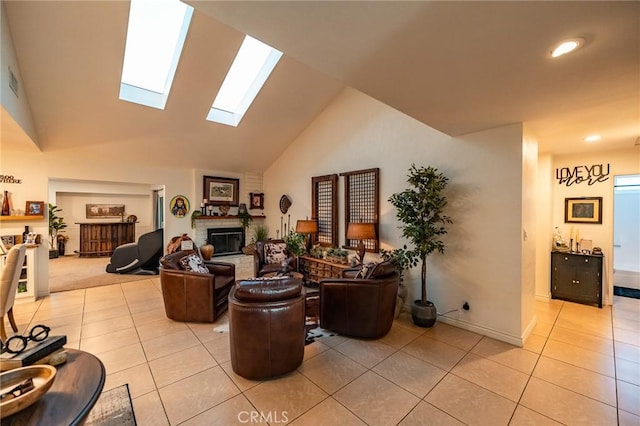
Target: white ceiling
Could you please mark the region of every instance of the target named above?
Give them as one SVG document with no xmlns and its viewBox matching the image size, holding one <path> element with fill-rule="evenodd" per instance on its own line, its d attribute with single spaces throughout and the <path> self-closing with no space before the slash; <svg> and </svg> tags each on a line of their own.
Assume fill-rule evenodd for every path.
<svg viewBox="0 0 640 426">
<path fill-rule="evenodd" d="M 245 2 L 186 1 L 196 8 L 166 109 L 161 111 L 117 100 L 128 16 L 128 2 L 3 1 L 22 74 L 21 82 L 29 100 L 38 135 L 38 143 L 43 150 L 82 149 L 89 154 L 135 162 L 152 157 L 157 164 L 235 171 L 263 171 L 345 86 L 351 86 L 443 132 L 453 136 L 521 121 L 539 138 L 540 150 L 559 154 L 631 147 L 640 135 L 640 2 Z M 281 50 L 285 55 L 237 129 L 204 120 L 205 116 L 245 32 Z M 586 39 L 584 47 L 573 54 L 553 61 L 548 55 L 552 45 L 563 39 L 578 36 Z M 581 140 L 591 132 L 603 135 L 601 143 L 588 145 Z"/>
</svg>

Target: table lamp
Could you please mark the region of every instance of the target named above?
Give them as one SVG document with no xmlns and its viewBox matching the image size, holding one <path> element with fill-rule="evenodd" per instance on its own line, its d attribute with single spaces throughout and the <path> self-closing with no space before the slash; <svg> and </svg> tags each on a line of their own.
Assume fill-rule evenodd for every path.
<svg viewBox="0 0 640 426">
<path fill-rule="evenodd" d="M 348 225 L 346 238 L 350 240 L 358 240 L 358 243 L 356 251 L 359 263 L 362 264 L 364 259 L 365 252 L 365 248 L 363 240 L 376 238 L 375 227 L 373 223 L 350 222 Z"/>
<path fill-rule="evenodd" d="M 318 224 L 316 220 L 310 220 L 298 220 L 296 224 L 296 232 L 302 234 L 306 234 L 307 236 L 306 247 L 308 253 L 311 250 L 312 242 L 312 234 L 318 233 Z"/>
</svg>

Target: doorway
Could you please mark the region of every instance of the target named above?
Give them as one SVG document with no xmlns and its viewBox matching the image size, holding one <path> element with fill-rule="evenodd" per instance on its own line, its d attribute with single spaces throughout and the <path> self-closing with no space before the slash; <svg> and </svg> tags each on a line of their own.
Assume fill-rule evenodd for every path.
<svg viewBox="0 0 640 426">
<path fill-rule="evenodd" d="M 614 274 L 613 278 L 614 286 L 614 294 L 640 298 L 640 240 L 640 175 L 623 175 L 614 177 L 614 253 L 613 264 Z"/>
<path fill-rule="evenodd" d="M 153 208 L 154 230 L 164 228 L 164 188 L 153 190 Z"/>
</svg>

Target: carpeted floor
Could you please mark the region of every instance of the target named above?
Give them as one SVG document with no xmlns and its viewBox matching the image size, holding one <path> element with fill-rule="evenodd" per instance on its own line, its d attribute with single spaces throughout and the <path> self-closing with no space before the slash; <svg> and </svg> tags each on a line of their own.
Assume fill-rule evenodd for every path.
<svg viewBox="0 0 640 426">
<path fill-rule="evenodd" d="M 90 426 L 136 426 L 136 421 L 134 412 L 127 383 L 123 385 L 103 392 L 88 416 L 85 425 Z"/>
<path fill-rule="evenodd" d="M 151 278 L 155 275 L 140 275 L 107 273 L 105 269 L 110 260 L 110 257 L 87 258 L 80 258 L 76 255 L 70 255 L 61 257 L 54 259 L 49 259 L 49 284 L 51 293 L 95 287 Z"/>
<path fill-rule="evenodd" d="M 614 286 L 614 295 L 631 298 L 640 299 L 640 290 L 631 288 L 622 287 Z"/>
</svg>

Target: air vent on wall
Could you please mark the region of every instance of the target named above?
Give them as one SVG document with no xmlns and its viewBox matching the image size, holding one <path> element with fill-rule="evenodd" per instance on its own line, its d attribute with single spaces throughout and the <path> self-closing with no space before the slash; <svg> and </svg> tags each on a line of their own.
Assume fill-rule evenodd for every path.
<svg viewBox="0 0 640 426">
<path fill-rule="evenodd" d="M 17 97 L 19 96 L 18 93 L 19 88 L 18 85 L 18 81 L 15 76 L 10 67 L 9 68 L 9 75 L 10 77 L 9 82 L 9 86 Z"/>
</svg>

